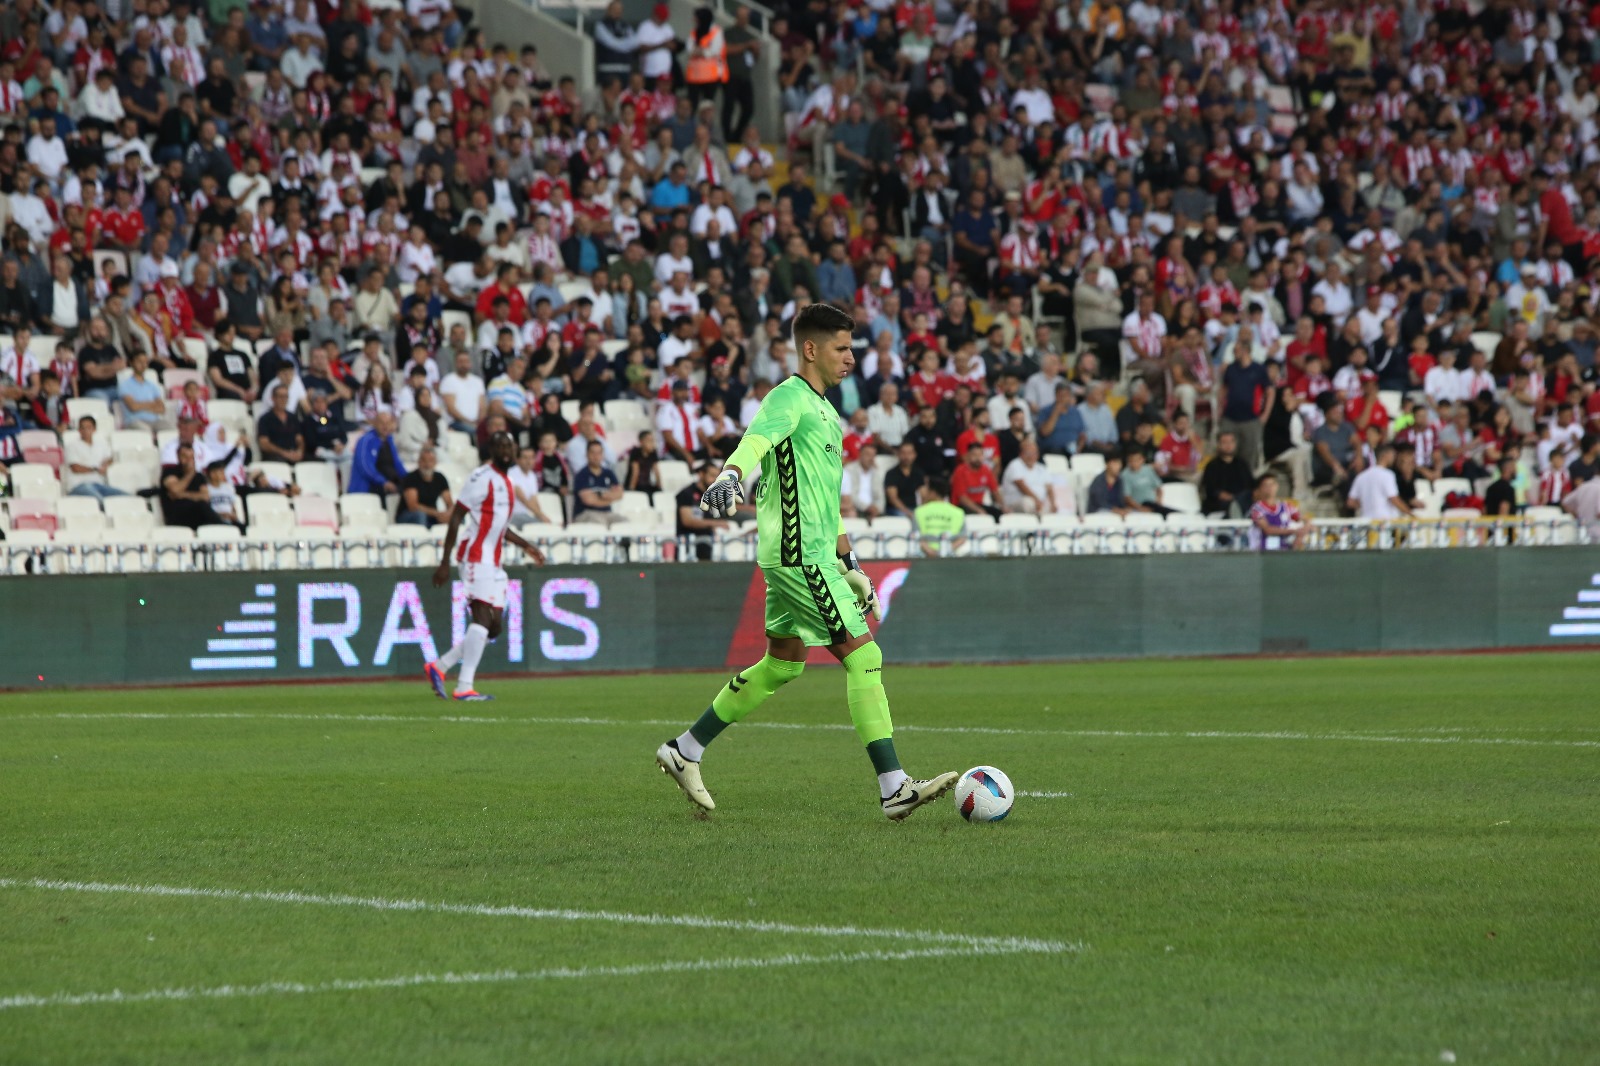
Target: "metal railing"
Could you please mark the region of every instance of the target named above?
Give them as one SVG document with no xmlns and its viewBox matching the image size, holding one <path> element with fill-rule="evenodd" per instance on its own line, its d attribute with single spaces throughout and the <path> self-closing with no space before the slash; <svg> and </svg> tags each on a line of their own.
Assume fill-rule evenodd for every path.
<svg viewBox="0 0 1600 1066">
<path fill-rule="evenodd" d="M 0 575 L 30 575 L 432 568 L 440 564 L 442 542 L 434 537 L 404 538 L 377 533 L 314 538 L 290 536 L 211 541 L 22 544 L 0 540 Z M 1248 521 L 1210 520 L 1195 516 L 1148 524 L 1091 524 L 977 529 L 962 537 L 923 538 L 906 530 L 852 532 L 852 544 L 863 559 L 902 559 L 928 556 L 998 558 L 1043 555 L 1117 555 L 1226 553 L 1258 550 Z M 1586 530 L 1570 518 L 1438 518 L 1394 521 L 1324 520 L 1315 522 L 1302 550 L 1328 552 L 1391 551 L 1422 549 L 1478 549 L 1593 544 Z M 617 535 L 599 530 L 564 530 L 535 535 L 525 526 L 522 531 L 554 564 L 583 565 L 695 562 L 703 551 L 712 562 L 755 562 L 756 545 L 754 529 L 707 538 L 656 534 Z"/>
</svg>

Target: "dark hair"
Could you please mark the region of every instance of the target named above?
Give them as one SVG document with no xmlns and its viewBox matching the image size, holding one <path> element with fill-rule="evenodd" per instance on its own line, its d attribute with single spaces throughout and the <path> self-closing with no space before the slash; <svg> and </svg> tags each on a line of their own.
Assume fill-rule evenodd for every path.
<svg viewBox="0 0 1600 1066">
<path fill-rule="evenodd" d="M 927 488 L 930 493 L 940 498 L 947 498 L 950 491 L 949 483 L 947 479 L 941 476 L 932 478 L 927 482 Z"/>
<path fill-rule="evenodd" d="M 806 340 L 818 345 L 838 332 L 854 333 L 855 323 L 852 317 L 837 307 L 824 303 L 815 303 L 807 306 L 796 315 L 792 327 L 793 338 L 797 349 L 802 351 Z"/>
</svg>

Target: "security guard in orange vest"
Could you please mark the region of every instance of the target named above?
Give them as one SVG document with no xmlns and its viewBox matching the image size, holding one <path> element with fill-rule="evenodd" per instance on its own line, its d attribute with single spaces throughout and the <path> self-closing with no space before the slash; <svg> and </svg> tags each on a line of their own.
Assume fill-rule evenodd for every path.
<svg viewBox="0 0 1600 1066">
<path fill-rule="evenodd" d="M 686 53 L 685 81 L 688 87 L 691 102 L 697 114 L 703 101 L 714 101 L 719 87 L 729 81 L 726 43 L 721 28 L 715 25 L 711 7 L 701 7 L 695 11 L 695 28 L 691 35 Z"/>
</svg>

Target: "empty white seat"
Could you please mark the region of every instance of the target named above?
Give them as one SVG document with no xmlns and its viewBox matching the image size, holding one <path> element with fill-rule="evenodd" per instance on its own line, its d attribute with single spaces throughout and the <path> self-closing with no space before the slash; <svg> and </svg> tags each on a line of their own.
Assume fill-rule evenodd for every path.
<svg viewBox="0 0 1600 1066">
<path fill-rule="evenodd" d="M 1012 529 L 1035 530 L 1039 525 L 1039 518 L 1033 514 L 1021 513 L 1009 513 L 1000 516 L 998 523 L 999 529 Z"/>
<path fill-rule="evenodd" d="M 1090 479 L 1105 469 L 1105 457 L 1097 453 L 1088 452 L 1075 455 L 1071 458 L 1070 467 L 1075 475 L 1087 475 Z"/>
<path fill-rule="evenodd" d="M 186 527 L 158 525 L 149 532 L 146 538 L 149 543 L 158 544 L 188 543 L 196 539 L 194 531 Z"/>
<path fill-rule="evenodd" d="M 53 500 L 61 497 L 61 486 L 54 469 L 47 464 L 37 463 L 18 463 L 10 466 L 10 476 L 13 496 L 37 499 Z"/>
<path fill-rule="evenodd" d="M 380 525 L 387 526 L 387 518 L 381 497 L 374 493 L 348 493 L 339 497 L 338 505 L 342 523 L 348 523 L 359 517 L 375 516 L 381 519 Z"/>
<path fill-rule="evenodd" d="M 101 504 L 111 527 L 119 537 L 140 534 L 156 526 L 157 521 L 144 498 L 135 496 L 105 498 Z"/>
<path fill-rule="evenodd" d="M 287 498 L 277 493 L 255 493 L 245 498 L 244 503 L 248 518 L 249 529 L 253 534 L 274 533 L 286 533 L 292 530 L 295 523 Z"/>
<path fill-rule="evenodd" d="M 242 535 L 238 528 L 232 525 L 212 524 L 206 524 L 199 527 L 196 533 L 198 541 L 229 541 L 242 539 Z"/>
<path fill-rule="evenodd" d="M 131 462 L 113 462 L 107 472 L 107 480 L 110 486 L 129 494 L 135 494 L 142 490 L 155 487 L 157 470 L 146 463 L 133 461 Z"/>
<path fill-rule="evenodd" d="M 331 464 L 313 461 L 296 464 L 293 470 L 295 480 L 304 494 L 321 497 L 331 501 L 336 500 L 339 495 L 337 469 Z"/>
<path fill-rule="evenodd" d="M 871 524 L 872 532 L 889 535 L 908 534 L 912 532 L 912 523 L 911 519 L 898 515 L 884 515 L 873 519 Z"/>
<path fill-rule="evenodd" d="M 296 527 L 318 527 L 337 532 L 339 526 L 336 505 L 332 499 L 316 496 L 302 495 L 292 500 L 292 506 L 295 516 Z"/>
<path fill-rule="evenodd" d="M 253 428 L 249 408 L 243 401 L 218 398 L 208 402 L 207 411 L 213 423 L 217 423 L 228 427 L 230 440 L 241 431 L 250 434 Z"/>
<path fill-rule="evenodd" d="M 649 413 L 642 404 L 629 400 L 615 400 L 607 403 L 604 416 L 609 433 L 640 432 L 654 427 Z"/>
<path fill-rule="evenodd" d="M 84 415 L 95 417 L 97 429 L 104 430 L 115 426 L 109 406 L 104 400 L 92 397 L 75 397 L 67 400 L 68 420 L 74 427 Z"/>
<path fill-rule="evenodd" d="M 1182 513 L 1201 514 L 1201 501 L 1196 487 L 1186 482 L 1168 482 L 1161 485 L 1159 491 L 1159 500 L 1165 506 Z"/>
<path fill-rule="evenodd" d="M 369 535 L 381 532 L 388 528 L 388 516 L 382 510 L 375 512 L 360 511 L 352 515 L 342 515 L 340 519 L 340 532 L 346 535 Z"/>
<path fill-rule="evenodd" d="M 564 500 L 560 494 L 553 491 L 540 491 L 536 498 L 541 510 L 549 521 L 556 526 L 561 526 L 565 524 Z"/>
<path fill-rule="evenodd" d="M 628 515 L 646 515 L 652 513 L 653 505 L 649 494 L 635 491 L 625 491 L 622 497 L 615 506 L 618 513 Z"/>
<path fill-rule="evenodd" d="M 69 530 L 75 533 L 96 533 L 104 531 L 109 524 L 97 498 L 68 496 L 56 500 L 56 513 L 59 521 L 58 529 Z"/>
<path fill-rule="evenodd" d="M 262 473 L 274 481 L 287 485 L 294 482 L 294 474 L 293 467 L 288 463 L 276 461 L 260 461 L 250 465 L 248 469 L 253 473 Z"/>
<path fill-rule="evenodd" d="M 657 465 L 658 475 L 663 491 L 674 495 L 692 480 L 692 474 L 688 464 L 680 460 L 660 460 Z"/>
<path fill-rule="evenodd" d="M 479 465 L 476 443 L 471 435 L 463 431 L 447 430 L 439 458 L 470 469 Z"/>
</svg>

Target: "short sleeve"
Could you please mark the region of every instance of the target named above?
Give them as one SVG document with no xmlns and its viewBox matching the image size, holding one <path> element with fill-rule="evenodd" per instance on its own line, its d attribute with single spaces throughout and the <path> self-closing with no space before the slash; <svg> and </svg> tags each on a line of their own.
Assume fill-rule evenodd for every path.
<svg viewBox="0 0 1600 1066">
<path fill-rule="evenodd" d="M 491 490 L 489 476 L 481 469 L 471 473 L 462 489 L 458 501 L 461 505 L 471 511 L 475 511 L 482 507 L 488 497 Z"/>
<path fill-rule="evenodd" d="M 746 432 L 763 437 L 775 445 L 790 437 L 797 427 L 800 411 L 791 391 L 780 392 L 775 390 L 768 394 Z"/>
</svg>

